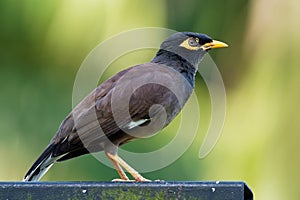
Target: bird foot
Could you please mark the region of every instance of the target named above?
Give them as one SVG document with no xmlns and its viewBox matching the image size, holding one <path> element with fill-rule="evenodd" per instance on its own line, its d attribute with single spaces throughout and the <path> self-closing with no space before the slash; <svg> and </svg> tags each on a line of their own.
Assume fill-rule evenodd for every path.
<svg viewBox="0 0 300 200">
<path fill-rule="evenodd" d="M 123 179 L 115 178 L 117 179 L 113 179 L 112 182 L 133 182 L 136 180 Z"/>
<path fill-rule="evenodd" d="M 151 182 L 152 180 L 147 179 L 141 176 L 137 177 L 135 179 L 136 182 Z"/>
<path fill-rule="evenodd" d="M 112 182 L 151 182 L 152 180 L 147 179 L 143 177 L 138 177 L 134 180 L 126 179 L 121 179 L 117 178 L 112 180 Z"/>
</svg>

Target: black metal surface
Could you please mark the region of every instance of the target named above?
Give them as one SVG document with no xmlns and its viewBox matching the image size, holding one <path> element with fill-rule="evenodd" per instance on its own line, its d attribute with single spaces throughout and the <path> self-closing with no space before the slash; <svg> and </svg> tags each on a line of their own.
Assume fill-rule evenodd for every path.
<svg viewBox="0 0 300 200">
<path fill-rule="evenodd" d="M 121 182 L 0 182 L 0 200 L 23 200 L 28 199 L 32 200 L 39 199 L 47 200 L 54 199 L 58 199 L 62 200 L 67 199 L 77 200 L 96 199 L 175 199 L 190 199 L 213 200 L 249 200 L 253 199 L 253 195 L 251 191 L 244 182 L 166 182 L 160 181 L 162 182 L 155 182 L 137 183 L 131 182 L 127 183 Z"/>
</svg>

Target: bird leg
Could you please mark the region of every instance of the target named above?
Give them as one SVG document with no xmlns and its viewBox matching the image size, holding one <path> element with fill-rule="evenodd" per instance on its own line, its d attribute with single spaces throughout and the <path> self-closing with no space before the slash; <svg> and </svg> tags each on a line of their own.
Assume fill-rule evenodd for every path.
<svg viewBox="0 0 300 200">
<path fill-rule="evenodd" d="M 117 155 L 109 154 L 111 153 L 106 152 L 106 156 L 110 159 L 113 165 L 117 171 L 121 178 L 121 180 L 119 179 L 115 179 L 114 181 L 130 181 L 122 169 L 121 166 L 132 175 L 132 176 L 135 180 L 135 181 L 139 182 L 152 181 L 150 180 L 149 180 L 140 175 L 137 171 L 130 166 L 121 158 Z"/>
<path fill-rule="evenodd" d="M 120 166 L 118 162 L 117 162 L 113 159 L 111 157 L 112 155 L 108 153 L 106 153 L 106 155 L 110 160 L 112 164 L 118 173 L 121 178 L 122 179 L 115 179 L 112 181 L 129 181 L 129 179 L 123 170 Z"/>
</svg>

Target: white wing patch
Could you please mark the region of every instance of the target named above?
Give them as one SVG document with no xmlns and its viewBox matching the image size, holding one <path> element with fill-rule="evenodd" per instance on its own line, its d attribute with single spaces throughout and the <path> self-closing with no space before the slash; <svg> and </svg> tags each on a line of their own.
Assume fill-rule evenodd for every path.
<svg viewBox="0 0 300 200">
<path fill-rule="evenodd" d="M 127 124 L 126 128 L 131 129 L 136 127 L 150 120 L 148 119 L 141 119 L 137 121 L 133 121 L 128 124 Z"/>
</svg>

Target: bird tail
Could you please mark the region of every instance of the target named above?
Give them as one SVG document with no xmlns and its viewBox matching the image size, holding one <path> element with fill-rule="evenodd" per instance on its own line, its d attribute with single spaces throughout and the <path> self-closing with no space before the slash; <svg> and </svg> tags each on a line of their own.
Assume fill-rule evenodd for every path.
<svg viewBox="0 0 300 200">
<path fill-rule="evenodd" d="M 28 171 L 25 176 L 23 180 L 23 181 L 27 182 L 28 181 L 39 181 L 42 177 L 51 167 L 55 162 L 56 160 L 60 158 L 61 157 L 53 157 L 52 152 L 53 154 L 53 145 L 49 145 L 39 157 Z"/>
</svg>

